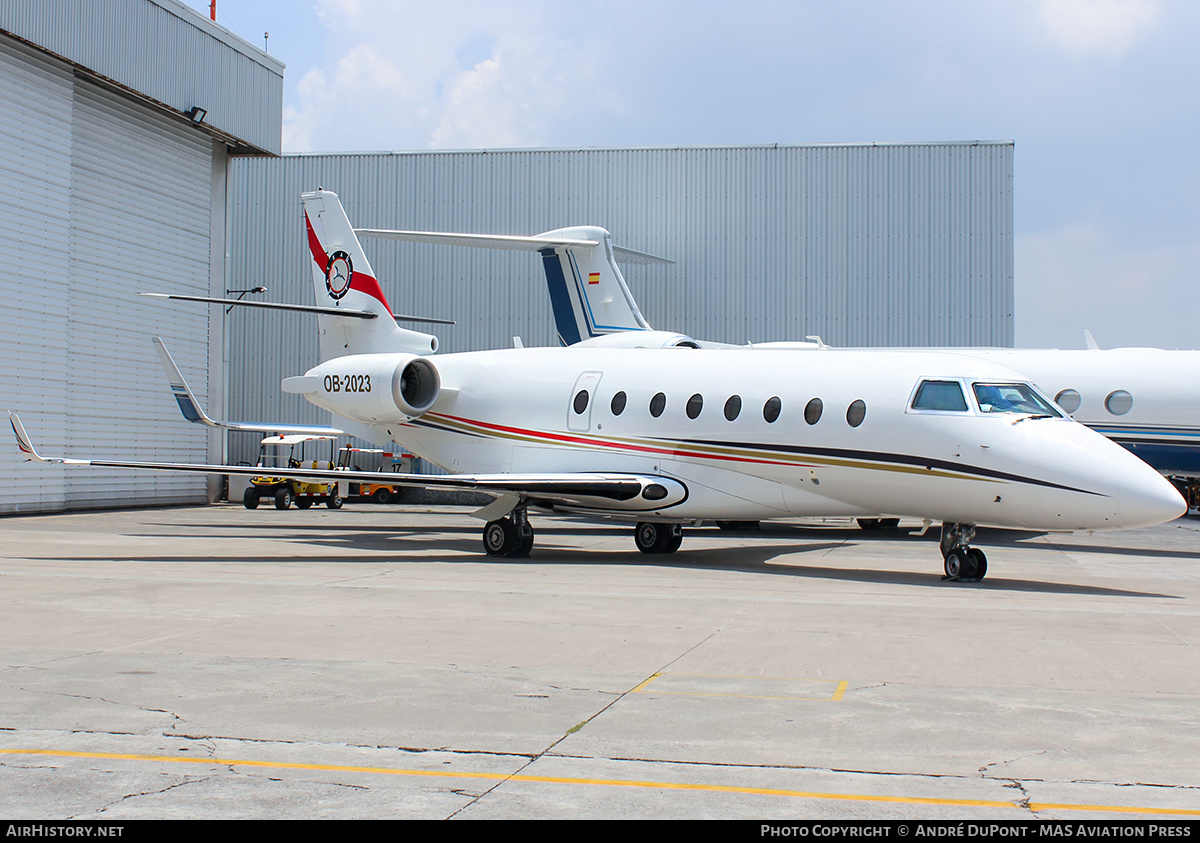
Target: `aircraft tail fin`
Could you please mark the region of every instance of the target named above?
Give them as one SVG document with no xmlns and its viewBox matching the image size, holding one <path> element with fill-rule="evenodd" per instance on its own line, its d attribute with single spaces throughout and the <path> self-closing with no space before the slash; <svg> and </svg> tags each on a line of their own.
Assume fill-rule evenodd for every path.
<svg viewBox="0 0 1200 843">
<path fill-rule="evenodd" d="M 641 264 L 672 264 L 671 260 L 613 245 L 609 231 L 593 225 L 559 229 L 534 236 L 524 236 L 368 229 L 355 229 L 358 235 L 389 239 L 493 249 L 537 251 L 542 257 L 558 335 L 562 344 L 567 345 L 613 333 L 653 330 L 644 318 L 618 267 L 617 262 Z"/>
<path fill-rule="evenodd" d="M 318 315 L 321 362 L 349 354 L 402 352 L 423 354 L 437 351 L 437 337 L 396 326 L 393 313 L 337 195 L 331 191 L 319 190 L 302 194 L 308 251 L 317 304 L 356 311 L 359 315 L 345 317 L 323 313 Z M 360 318 L 363 311 L 374 313 L 378 318 L 367 320 Z"/>
<path fill-rule="evenodd" d="M 558 335 L 563 345 L 570 345 L 606 334 L 630 331 L 649 331 L 651 327 L 644 318 L 617 265 L 618 260 L 642 263 L 671 263 L 665 259 L 613 246 L 609 233 L 600 227 L 575 227 L 548 232 L 540 237 L 566 237 L 599 241 L 595 247 L 551 246 L 540 249 Z"/>
</svg>

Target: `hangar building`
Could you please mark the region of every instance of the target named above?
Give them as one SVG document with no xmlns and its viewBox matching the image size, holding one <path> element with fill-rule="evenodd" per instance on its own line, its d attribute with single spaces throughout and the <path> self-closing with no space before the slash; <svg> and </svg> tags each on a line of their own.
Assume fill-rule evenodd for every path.
<svg viewBox="0 0 1200 843">
<path fill-rule="evenodd" d="M 149 338 L 160 331 L 171 336 L 173 350 L 191 384 L 218 413 L 224 410 L 223 324 L 219 308 L 177 305 L 136 296 L 142 290 L 221 296 L 225 292 L 226 193 L 231 161 L 240 156 L 273 156 L 280 152 L 283 65 L 176 0 L 6 0 L 0 6 L 0 233 L 0 287 L 6 305 L 0 313 L 0 337 L 5 365 L 0 371 L 0 407 L 17 410 L 46 453 L 173 461 L 219 460 L 222 442 L 197 426 L 182 424 Z M 203 476 L 32 466 L 20 459 L 10 435 L 0 453 L 0 512 L 31 512 L 102 506 L 203 501 L 210 483 Z"/>
<path fill-rule="evenodd" d="M 622 272 L 651 326 L 724 342 L 795 340 L 816 334 L 831 345 L 1013 345 L 1013 142 L 989 142 L 614 149 L 497 150 L 298 155 L 234 161 L 230 181 L 230 287 L 268 286 L 267 300 L 314 303 L 299 195 L 320 186 L 338 193 L 355 227 L 530 235 L 572 225 L 599 225 L 612 232 L 614 244 L 672 259 L 673 266 L 623 266 Z M 503 252 L 364 239 L 374 269 L 395 313 L 457 319 L 453 327 L 404 325 L 437 334 L 443 353 L 509 346 L 518 335 L 526 346 L 555 344 L 552 315 L 540 258 L 527 252 Z M 281 378 L 298 374 L 317 362 L 315 323 L 309 316 L 238 307 L 226 317 L 230 348 L 230 410 L 233 418 L 328 423 L 328 414 L 279 388 Z M 257 449 L 253 435 L 234 434 L 229 456 L 252 461 Z"/>
</svg>

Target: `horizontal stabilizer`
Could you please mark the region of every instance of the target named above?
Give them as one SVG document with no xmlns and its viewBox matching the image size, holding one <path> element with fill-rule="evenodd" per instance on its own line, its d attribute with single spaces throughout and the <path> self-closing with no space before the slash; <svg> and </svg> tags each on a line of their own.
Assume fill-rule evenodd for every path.
<svg viewBox="0 0 1200 843">
<path fill-rule="evenodd" d="M 184 295 L 178 294 L 138 293 L 142 296 L 234 306 L 254 307 L 258 308 L 319 314 L 361 319 L 374 319 L 379 316 L 374 312 L 344 308 L 334 308 L 296 304 Z M 430 317 L 419 317 L 395 313 L 392 318 L 399 321 L 454 325 L 456 321 Z"/>
<path fill-rule="evenodd" d="M 524 236 L 371 229 L 355 229 L 355 233 L 362 236 L 405 241 L 504 250 L 540 251 L 549 248 L 566 248 L 577 249 L 590 248 L 600 245 L 600 240 L 562 237 L 553 232 L 532 236 Z M 618 262 L 642 265 L 673 264 L 671 260 L 639 251 L 613 245 L 613 253 Z"/>
<path fill-rule="evenodd" d="M 454 245 L 488 249 L 538 251 L 545 248 L 564 247 L 589 248 L 599 245 L 598 240 L 553 238 L 538 236 L 521 236 L 393 230 L 367 229 L 355 229 L 356 235 L 385 239 L 446 245 Z"/>
</svg>

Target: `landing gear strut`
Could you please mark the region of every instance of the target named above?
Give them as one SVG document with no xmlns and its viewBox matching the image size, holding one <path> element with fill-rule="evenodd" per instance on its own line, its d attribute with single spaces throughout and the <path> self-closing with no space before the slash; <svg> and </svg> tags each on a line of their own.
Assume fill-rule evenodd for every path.
<svg viewBox="0 0 1200 843">
<path fill-rule="evenodd" d="M 681 526 L 677 524 L 669 524 L 650 522 L 639 522 L 635 528 L 635 544 L 640 551 L 648 554 L 673 553 L 680 547 L 683 535 Z"/>
<path fill-rule="evenodd" d="M 974 538 L 975 525 L 946 522 L 942 524 L 940 547 L 944 560 L 945 579 L 962 582 L 978 582 L 985 577 L 987 570 L 987 559 L 982 550 L 970 546 L 970 541 Z"/>
<path fill-rule="evenodd" d="M 483 542 L 486 553 L 494 557 L 519 558 L 528 557 L 534 543 L 534 532 L 527 519 L 525 507 L 521 506 L 512 511 L 509 516 L 488 522 L 483 529 Z"/>
</svg>

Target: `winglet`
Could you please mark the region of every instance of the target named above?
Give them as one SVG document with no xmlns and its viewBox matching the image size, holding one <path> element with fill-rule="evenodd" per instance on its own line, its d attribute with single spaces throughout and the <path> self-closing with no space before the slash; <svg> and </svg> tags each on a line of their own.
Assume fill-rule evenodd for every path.
<svg viewBox="0 0 1200 843">
<path fill-rule="evenodd" d="M 32 460 L 40 462 L 52 462 L 37 453 L 17 414 L 11 411 L 7 411 L 9 415 L 9 420 L 15 436 L 17 440 L 18 448 Z"/>
<path fill-rule="evenodd" d="M 1085 328 L 1084 331 L 1085 341 L 1087 349 L 1092 350 L 1099 350 L 1099 347 L 1090 330 Z"/>
<path fill-rule="evenodd" d="M 203 410 L 188 386 L 181 372 L 160 337 L 154 335 L 152 339 L 164 368 L 172 393 L 176 400 L 184 417 L 190 422 L 203 424 L 212 427 L 219 427 Z"/>
</svg>

